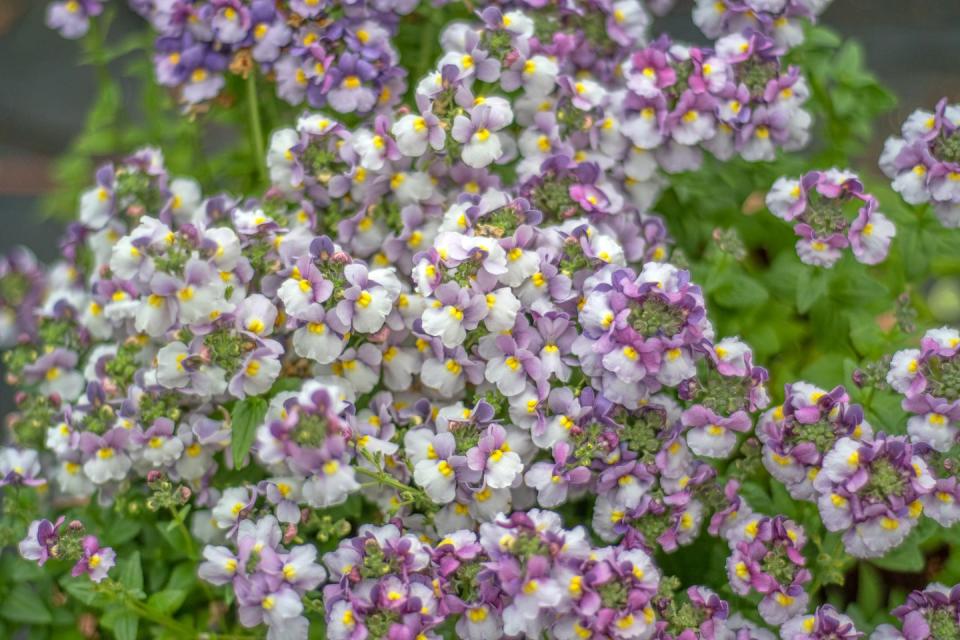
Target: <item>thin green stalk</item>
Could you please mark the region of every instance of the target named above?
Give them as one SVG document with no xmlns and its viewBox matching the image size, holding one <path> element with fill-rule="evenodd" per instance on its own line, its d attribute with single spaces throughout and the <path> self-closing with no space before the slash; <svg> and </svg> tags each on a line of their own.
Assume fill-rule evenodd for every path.
<svg viewBox="0 0 960 640">
<path fill-rule="evenodd" d="M 183 539 L 185 544 L 185 551 L 189 559 L 196 561 L 199 557 L 191 535 L 185 525 L 175 513 L 174 515 L 175 521 Z"/>
<path fill-rule="evenodd" d="M 189 637 L 197 637 L 199 634 L 191 628 L 173 619 L 154 610 L 132 598 L 128 597 L 124 599 L 125 606 L 139 617 Z"/>
<path fill-rule="evenodd" d="M 251 71 L 247 76 L 246 82 L 247 88 L 246 92 L 250 132 L 252 137 L 251 142 L 260 180 L 265 185 L 268 180 L 268 175 L 266 163 L 266 149 L 264 141 L 257 88 L 256 75 L 255 71 Z"/>
<path fill-rule="evenodd" d="M 377 484 L 389 486 L 402 492 L 407 492 L 413 495 L 426 497 L 423 492 L 400 481 L 383 471 L 375 471 L 362 467 L 356 467 L 356 471 L 361 474 L 371 478 L 375 480 Z"/>
<path fill-rule="evenodd" d="M 87 53 L 96 71 L 99 88 L 102 89 L 112 81 L 107 67 L 105 50 L 106 32 L 109 28 L 109 23 L 112 19 L 112 13 L 108 13 L 99 19 L 90 20 L 90 26 L 84 42 Z"/>
</svg>

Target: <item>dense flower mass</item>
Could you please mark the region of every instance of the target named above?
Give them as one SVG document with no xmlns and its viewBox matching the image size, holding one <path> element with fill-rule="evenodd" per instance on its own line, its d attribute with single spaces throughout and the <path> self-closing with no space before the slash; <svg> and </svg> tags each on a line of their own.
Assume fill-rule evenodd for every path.
<svg viewBox="0 0 960 640">
<path fill-rule="evenodd" d="M 746 250 L 735 234 L 713 231 L 714 247 L 670 233 L 655 204 L 687 198 L 692 173 L 715 161 L 752 168 L 808 144 L 816 97 L 803 70 L 785 57 L 827 2 L 810 0 L 697 1 L 693 18 L 713 43 L 696 47 L 649 35 L 650 22 L 671 2 L 505 0 L 422 10 L 414 0 L 130 0 L 153 32 L 156 79 L 196 116 L 228 105 L 239 76 L 245 79 L 253 107 L 263 88 L 304 111 L 262 140 L 258 109 L 249 108 L 262 183 L 245 193 L 211 193 L 201 180 L 169 172 L 161 149 L 149 147 L 104 164 L 80 197 L 78 217 L 60 242 L 62 258 L 46 268 L 23 248 L 0 259 L 0 339 L 7 383 L 16 387 L 11 446 L 0 449 L 0 483 L 18 519 L 19 555 L 49 569 L 66 560 L 63 589 L 100 607 L 116 633 L 118 612 L 182 633 L 172 601 L 204 593 L 210 634 L 263 628 L 270 640 L 492 638 L 746 640 L 862 638 L 851 616 L 823 602 L 823 586 L 842 583 L 855 558 L 878 558 L 904 546 L 926 517 L 945 528 L 960 521 L 956 444 L 960 407 L 960 333 L 945 326 L 877 365 L 911 417 L 901 429 L 874 404 L 873 388 L 824 388 L 799 380 L 769 390 L 770 374 L 758 360 L 781 349 L 776 332 L 726 336 L 760 326 L 744 299 L 779 319 L 781 305 L 746 273 Z M 798 256 L 755 251 L 748 260 L 793 270 L 800 280 L 851 250 L 860 271 L 885 261 L 897 231 L 855 173 L 833 169 L 776 180 L 765 199 L 770 212 L 795 225 Z M 883 154 L 898 189 L 910 201 L 933 200 L 941 217 L 950 219 L 949 183 L 955 114 L 944 102 L 928 121 L 915 115 Z M 894 611 L 904 630 L 880 625 L 877 637 L 957 638 L 956 593 L 931 584 Z M 137 578 L 141 553 L 162 542 L 184 556 L 201 583 L 146 595 L 162 577 Z M 442 25 L 438 55 L 425 48 L 418 78 L 397 44 L 406 23 L 447 9 L 465 16 Z M 51 3 L 47 22 L 67 37 L 80 37 L 106 6 L 92 1 Z M 830 327 L 853 358 L 875 350 L 857 326 Z M 782 369 L 819 381 L 829 368 L 788 362 Z M 52 503 L 60 517 L 36 518 L 24 496 Z M 834 317 L 842 286 L 809 315 Z M 109 523 L 116 516 L 153 527 L 115 533 Z M 745 213 L 763 199 L 754 186 Z"/>
</svg>

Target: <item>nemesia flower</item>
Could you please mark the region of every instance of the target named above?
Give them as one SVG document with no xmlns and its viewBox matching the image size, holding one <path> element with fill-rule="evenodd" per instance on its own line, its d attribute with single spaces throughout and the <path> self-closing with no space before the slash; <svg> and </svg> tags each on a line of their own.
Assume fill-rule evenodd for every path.
<svg viewBox="0 0 960 640">
<path fill-rule="evenodd" d="M 99 583 L 106 577 L 109 570 L 115 563 L 116 555 L 112 548 L 100 546 L 99 542 L 95 536 L 86 536 L 82 542 L 83 555 L 71 571 L 71 575 L 75 577 L 86 573 L 93 582 Z"/>
<path fill-rule="evenodd" d="M 806 538 L 802 529 L 782 516 L 763 518 L 757 523 L 757 532 L 751 541 L 742 540 L 736 544 L 727 562 L 727 567 L 731 586 L 738 594 L 745 595 L 755 590 L 764 595 L 758 607 L 761 617 L 770 624 L 780 625 L 806 609 L 808 597 L 802 585 L 811 579 L 811 572 L 804 567 L 805 561 L 802 551 Z"/>
<path fill-rule="evenodd" d="M 851 640 L 862 637 L 863 633 L 858 631 L 850 618 L 830 605 L 821 605 L 810 615 L 800 615 L 789 620 L 782 625 L 780 635 L 783 640 L 808 640 L 816 638 L 840 638 Z"/>
<path fill-rule="evenodd" d="M 923 511 L 922 497 L 932 492 L 936 484 L 922 456 L 927 449 L 925 444 L 911 444 L 903 437 L 880 434 L 872 441 L 858 442 L 848 437 L 840 438 L 823 458 L 823 469 L 813 481 L 821 516 L 828 531 L 844 531 L 843 540 L 847 551 L 857 557 L 876 557 L 899 545 L 917 523 Z"/>
<path fill-rule="evenodd" d="M 910 204 L 932 202 L 935 214 L 945 227 L 956 227 L 960 222 L 960 193 L 956 186 L 960 173 L 960 156 L 957 152 L 958 135 L 957 131 L 960 124 L 960 109 L 943 97 L 937 104 L 933 112 L 921 109 L 914 111 L 903 124 L 901 136 L 893 136 L 887 139 L 879 163 L 882 170 L 892 181 L 893 188 Z"/>
<path fill-rule="evenodd" d="M 862 410 L 858 405 L 852 404 L 845 390 L 840 386 L 828 392 L 803 382 L 785 386 L 785 403 L 763 414 L 757 426 L 757 436 L 763 444 L 763 462 L 770 474 L 785 485 L 792 496 L 798 499 L 813 499 L 815 495 L 813 483 L 822 469 L 823 457 L 841 437 L 849 437 L 855 440 L 869 439 L 873 436 L 872 428 L 864 419 Z"/>
<path fill-rule="evenodd" d="M 817 266 L 831 267 L 840 257 L 840 250 L 850 246 L 856 259 L 865 264 L 877 264 L 885 259 L 895 228 L 888 218 L 877 211 L 878 204 L 876 198 L 863 192 L 863 187 L 854 174 L 834 169 L 824 172 L 808 172 L 799 181 L 780 177 L 767 195 L 767 204 L 773 214 L 794 224 L 794 230 L 801 239 L 797 242 L 797 252 L 803 262 Z"/>
</svg>

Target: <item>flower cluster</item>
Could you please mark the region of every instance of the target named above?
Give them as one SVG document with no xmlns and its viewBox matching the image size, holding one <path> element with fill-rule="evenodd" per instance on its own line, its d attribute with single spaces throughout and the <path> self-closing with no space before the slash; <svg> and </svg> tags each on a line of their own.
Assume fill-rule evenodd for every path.
<svg viewBox="0 0 960 640">
<path fill-rule="evenodd" d="M 45 519 L 35 521 L 31 523 L 26 537 L 19 543 L 18 548 L 21 556 L 42 566 L 50 559 L 74 562 L 70 575 L 76 577 L 87 574 L 93 582 L 99 583 L 105 579 L 109 571 L 115 565 L 116 554 L 112 548 L 101 546 L 96 535 L 84 535 L 84 525 L 75 519 L 64 526 L 64 520 L 62 516 L 54 522 Z"/>
<path fill-rule="evenodd" d="M 932 203 L 934 211 L 944 226 L 951 227 L 960 226 L 960 105 L 950 104 L 945 97 L 937 105 L 934 112 L 920 109 L 913 112 L 903 124 L 900 136 L 893 136 L 887 139 L 880 160 L 880 168 L 892 181 L 893 188 L 910 204 Z"/>
<path fill-rule="evenodd" d="M 391 40 L 399 18 L 413 10 L 418 0 L 363 2 L 335 2 L 331 0 L 297 0 L 279 4 L 270 0 L 174 0 L 129 0 L 130 7 L 142 16 L 156 34 L 154 61 L 157 84 L 174 89 L 180 102 L 189 107 L 212 100 L 223 91 L 229 74 L 246 75 L 259 72 L 275 84 L 277 96 L 295 106 L 306 102 L 313 107 L 328 107 L 340 113 L 366 113 L 394 105 L 406 90 L 405 72 L 399 65 L 399 56 Z M 96 0 L 69 1 L 50 4 L 46 22 L 66 37 L 78 38 L 87 31 L 90 17 L 101 13 L 103 3 Z"/>
<path fill-rule="evenodd" d="M 906 349 L 894 353 L 886 379 L 894 390 L 904 395 L 902 406 L 904 410 L 912 414 L 907 423 L 907 432 L 914 441 L 926 443 L 934 449 L 941 452 L 948 451 L 955 445 L 960 417 L 960 333 L 952 328 L 929 329 L 921 339 L 919 349 Z"/>
<path fill-rule="evenodd" d="M 863 633 L 858 631 L 850 617 L 838 611 L 832 605 L 824 605 L 817 608 L 812 614 L 798 616 L 784 623 L 780 630 L 783 640 L 856 640 L 863 637 Z"/>
<path fill-rule="evenodd" d="M 551 637 L 569 639 L 592 637 L 671 639 L 691 630 L 708 638 L 742 630 L 746 637 L 767 638 L 757 628 L 738 617 L 729 616 L 728 605 L 709 589 L 697 586 L 680 591 L 675 578 L 663 577 L 646 552 L 626 544 L 600 548 L 592 548 L 584 528 L 564 529 L 557 514 L 536 509 L 507 516 L 500 514 L 481 526 L 478 535 L 468 530 L 453 531 L 437 542 L 426 544 L 392 524 L 381 527 L 364 526 L 354 537 L 323 557 L 329 571 L 340 579 L 323 590 L 329 636 L 335 640 L 359 637 L 401 637 L 401 630 L 428 636 L 444 620 L 455 617 L 457 636 L 471 640 L 498 637 Z"/>
<path fill-rule="evenodd" d="M 817 17 L 829 6 L 831 0 L 697 0 L 693 12 L 693 21 L 708 38 L 715 38 L 734 33 L 759 32 L 770 38 L 780 47 L 788 49 L 798 45 L 804 41 L 803 27 L 806 22 L 815 22 Z"/>
<path fill-rule="evenodd" d="M 880 625 L 871 636 L 871 640 L 903 640 L 907 638 L 926 638 L 947 637 L 960 632 L 960 585 L 951 588 L 938 583 L 932 583 L 922 590 L 916 590 L 909 594 L 905 604 L 894 609 L 891 613 L 901 621 L 902 630 L 888 624 Z"/>
<path fill-rule="evenodd" d="M 755 591 L 763 595 L 759 608 L 760 614 L 766 622 L 772 625 L 780 625 L 807 609 L 808 597 L 803 585 L 811 580 L 811 572 L 806 568 L 803 553 L 806 537 L 803 529 L 783 516 L 750 520 L 750 527 L 729 537 L 733 551 L 727 561 L 728 576 L 732 589 L 742 596 Z"/>
<path fill-rule="evenodd" d="M 658 165 L 668 172 L 673 173 L 699 168 L 704 148 L 723 161 L 737 155 L 749 161 L 772 160 L 778 149 L 793 150 L 803 147 L 809 138 L 810 116 L 802 107 L 810 91 L 797 67 L 784 67 L 781 60 L 782 50 L 760 33 L 735 34 L 721 37 L 712 48 L 688 47 L 673 43 L 665 36 L 630 56 L 623 68 L 627 92 L 623 102 L 623 122 L 621 129 L 633 148 L 629 160 L 634 167 L 635 179 L 644 179 L 643 173 Z M 655 162 L 644 155 L 652 151 Z"/>
<path fill-rule="evenodd" d="M 857 557 L 881 556 L 901 543 L 915 526 L 924 510 L 924 498 L 933 492 L 936 482 L 923 457 L 927 447 L 924 443 L 911 444 L 905 437 L 881 434 L 870 440 L 858 441 L 848 437 L 839 439 L 823 460 L 823 467 L 812 483 L 818 495 L 816 499 L 824 526 L 831 531 L 842 531 L 844 544 L 848 552 Z"/>
<path fill-rule="evenodd" d="M 850 403 L 850 399 L 842 386 L 827 392 L 803 381 L 786 385 L 784 392 L 784 403 L 766 412 L 758 421 L 757 436 L 763 444 L 763 463 L 770 474 L 785 486 L 795 499 L 810 500 L 815 496 L 814 481 L 823 467 L 823 457 L 841 437 L 854 440 L 869 439 L 873 436 L 872 428 L 864 419 L 862 407 Z"/>
<path fill-rule="evenodd" d="M 317 550 L 312 544 L 294 546 L 288 550 L 282 544 L 284 538 L 277 520 L 272 516 L 266 516 L 258 520 L 244 519 L 238 524 L 231 539 L 232 547 L 208 545 L 203 551 L 204 562 L 200 564 L 198 572 L 201 579 L 215 585 L 231 585 L 237 599 L 239 619 L 243 626 L 250 627 L 267 624 L 269 638 L 289 638 L 305 636 L 309 621 L 303 616 L 302 598 L 306 592 L 316 589 L 326 578 L 326 570 L 316 562 Z"/>
<path fill-rule="evenodd" d="M 766 198 L 767 207 L 777 217 L 794 224 L 794 231 L 800 238 L 796 246 L 800 259 L 807 264 L 830 268 L 842 257 L 842 249 L 850 247 L 855 258 L 861 263 L 872 265 L 883 261 L 887 255 L 896 230 L 892 222 L 878 210 L 878 199 L 864 191 L 862 183 L 852 172 L 831 169 L 827 171 L 810 171 L 799 179 L 779 178 L 773 185 Z"/>
</svg>

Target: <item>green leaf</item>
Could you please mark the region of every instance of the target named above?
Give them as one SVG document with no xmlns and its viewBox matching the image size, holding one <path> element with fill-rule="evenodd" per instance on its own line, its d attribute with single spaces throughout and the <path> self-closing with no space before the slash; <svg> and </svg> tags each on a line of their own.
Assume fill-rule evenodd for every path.
<svg viewBox="0 0 960 640">
<path fill-rule="evenodd" d="M 817 301 L 826 295 L 830 282 L 830 274 L 820 269 L 815 269 L 811 275 L 810 269 L 805 269 L 797 273 L 798 278 L 797 283 L 797 311 L 801 313 L 805 313 L 810 310 Z"/>
<path fill-rule="evenodd" d="M 119 547 L 133 539 L 139 534 L 142 528 L 142 522 L 136 520 L 125 518 L 110 519 L 110 526 L 104 529 L 103 539 L 105 544 L 114 547 Z"/>
<path fill-rule="evenodd" d="M 799 513 L 798 504 L 789 494 L 784 485 L 773 479 L 771 483 L 772 505 L 776 515 L 785 515 L 795 520 L 799 519 Z"/>
<path fill-rule="evenodd" d="M 837 278 L 839 285 L 836 292 L 837 299 L 855 307 L 872 306 L 876 307 L 879 301 L 882 308 L 889 297 L 889 289 L 875 278 L 866 273 L 858 265 L 855 271 L 848 269 Z"/>
<path fill-rule="evenodd" d="M 14 582 L 34 582 L 40 580 L 45 575 L 43 569 L 34 562 L 25 560 L 18 555 L 8 553 L 0 556 L 0 574 L 7 580 Z"/>
<path fill-rule="evenodd" d="M 134 551 L 119 562 L 118 579 L 128 589 L 135 592 L 142 592 L 143 586 L 143 576 L 140 555 L 139 551 Z"/>
<path fill-rule="evenodd" d="M 254 440 L 256 430 L 262 422 L 266 414 L 268 407 L 267 401 L 261 397 L 248 397 L 235 405 L 232 415 L 231 449 L 235 468 L 239 469 L 245 466 L 246 457 Z"/>
<path fill-rule="evenodd" d="M 871 562 L 878 567 L 892 571 L 907 573 L 917 573 L 923 571 L 925 564 L 925 559 L 914 537 L 909 535 L 901 546 L 893 550 L 881 558 L 871 560 Z"/>
<path fill-rule="evenodd" d="M 835 48 L 840 46 L 842 40 L 838 34 L 828 28 L 820 26 L 814 26 L 809 29 L 806 38 L 806 44 L 811 47 L 822 48 Z"/>
<path fill-rule="evenodd" d="M 873 317 L 865 313 L 858 313 L 850 317 L 850 339 L 858 353 L 865 357 L 878 357 L 886 345 L 886 337 Z"/>
<path fill-rule="evenodd" d="M 903 233 L 901 241 L 901 249 L 907 276 L 912 279 L 916 279 L 925 273 L 929 265 L 930 256 L 928 239 L 928 235 L 921 226 L 909 226 Z"/>
<path fill-rule="evenodd" d="M 52 623 L 52 616 L 42 597 L 26 586 L 21 586 L 11 590 L 0 606 L 0 616 L 13 622 L 37 625 L 43 625 Z"/>
<path fill-rule="evenodd" d="M 147 601 L 148 606 L 166 615 L 175 612 L 183 603 L 187 595 L 187 591 L 176 589 L 167 589 L 151 595 Z"/>
<path fill-rule="evenodd" d="M 883 605 L 883 580 L 878 570 L 868 563 L 860 563 L 859 570 L 857 600 L 866 617 L 871 618 L 880 610 Z"/>
<path fill-rule="evenodd" d="M 734 276 L 720 284 L 713 293 L 713 298 L 718 305 L 731 309 L 739 309 L 759 306 L 763 304 L 769 299 L 769 295 L 765 288 L 755 279 L 745 274 Z"/>
<path fill-rule="evenodd" d="M 94 584 L 87 577 L 79 578 L 74 578 L 66 573 L 59 581 L 61 586 L 69 595 L 85 605 L 94 606 L 102 606 L 102 600 L 97 592 Z"/>
<path fill-rule="evenodd" d="M 769 515 L 776 515 L 774 506 L 772 501 L 766 490 L 756 483 L 746 482 L 740 486 L 740 496 L 745 499 L 751 508 L 758 512 Z"/>
<path fill-rule="evenodd" d="M 111 630 L 116 640 L 136 640 L 139 623 L 139 619 L 137 615 L 121 606 L 117 606 L 108 610 L 101 618 L 101 624 Z"/>
<path fill-rule="evenodd" d="M 176 590 L 183 591 L 187 593 L 195 587 L 197 583 L 196 572 L 196 565 L 191 562 L 184 562 L 177 565 L 172 571 L 166 586 L 166 590 Z"/>
<path fill-rule="evenodd" d="M 798 272 L 798 280 L 796 294 L 796 301 L 797 311 L 802 314 L 808 312 L 819 299 L 825 296 L 828 290 L 830 274 L 822 269 L 815 269 L 812 276 L 809 269 Z"/>
</svg>

